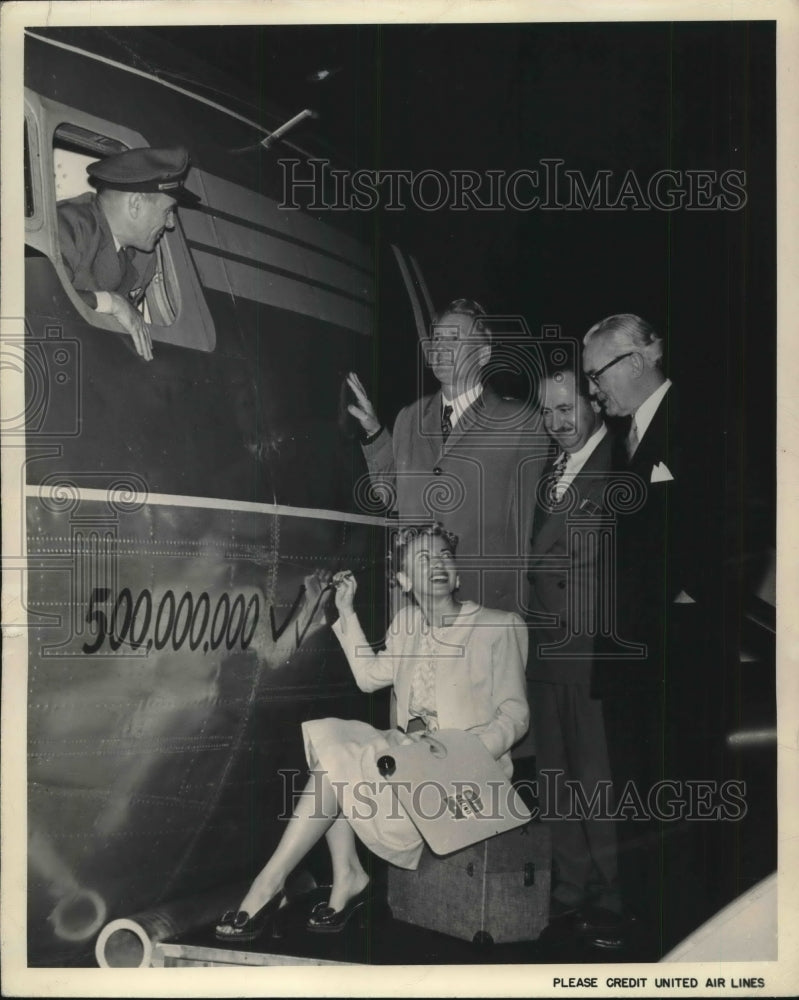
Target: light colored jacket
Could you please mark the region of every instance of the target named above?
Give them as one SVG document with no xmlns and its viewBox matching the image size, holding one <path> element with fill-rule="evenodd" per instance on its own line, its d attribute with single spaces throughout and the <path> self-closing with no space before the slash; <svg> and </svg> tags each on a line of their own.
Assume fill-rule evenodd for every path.
<svg viewBox="0 0 799 1000">
<path fill-rule="evenodd" d="M 440 728 L 470 731 L 477 736 L 510 778 L 512 766 L 509 750 L 526 732 L 529 722 L 525 675 L 528 637 L 525 623 L 514 613 L 485 608 L 467 600 L 463 605 L 456 621 L 436 633 L 435 686 L 436 709 Z M 410 719 L 409 708 L 413 673 L 420 658 L 421 637 L 424 621 L 418 606 L 410 603 L 395 616 L 386 638 L 386 649 L 376 653 L 369 644 L 354 613 L 338 620 L 333 626 L 360 689 L 368 693 L 393 684 L 397 697 L 398 725 L 405 729 Z"/>
</svg>

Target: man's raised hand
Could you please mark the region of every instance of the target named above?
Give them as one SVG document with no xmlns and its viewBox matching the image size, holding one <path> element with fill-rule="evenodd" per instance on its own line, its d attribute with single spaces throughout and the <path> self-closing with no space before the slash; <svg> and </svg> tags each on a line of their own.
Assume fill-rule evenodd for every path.
<svg viewBox="0 0 799 1000">
<path fill-rule="evenodd" d="M 348 412 L 358 420 L 365 434 L 373 435 L 380 429 L 381 424 L 377 417 L 373 406 L 359 378 L 356 373 L 350 372 L 347 377 L 347 383 L 356 398 L 356 404 L 348 404 Z"/>
</svg>

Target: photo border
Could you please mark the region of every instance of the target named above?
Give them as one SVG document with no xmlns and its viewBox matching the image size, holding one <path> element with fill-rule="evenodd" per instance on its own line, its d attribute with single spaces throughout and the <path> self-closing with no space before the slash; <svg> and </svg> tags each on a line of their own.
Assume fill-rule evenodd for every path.
<svg viewBox="0 0 799 1000">
<path fill-rule="evenodd" d="M 764 990 L 684 990 L 690 996 L 792 995 L 799 991 L 799 712 L 799 640 L 795 618 L 799 564 L 799 531 L 794 513 L 799 507 L 799 472 L 795 447 L 799 434 L 799 359 L 796 318 L 799 313 L 799 190 L 796 165 L 799 160 L 799 5 L 791 0 L 739 0 L 733 3 L 612 2 L 608 0 L 444 3 L 243 2 L 106 2 L 102 4 L 66 1 L 59 3 L 5 3 L 0 14 L 2 122 L 2 279 L 0 304 L 1 338 L 24 336 L 24 304 L 21 247 L 24 243 L 21 155 L 22 128 L 23 34 L 25 26 L 217 24 L 222 10 L 226 24 L 346 23 L 556 21 L 777 20 L 777 65 L 778 435 L 777 586 L 779 615 L 777 636 L 779 856 L 778 962 L 715 963 L 651 965 L 632 963 L 584 965 L 471 966 L 277 967 L 250 969 L 146 970 L 139 978 L 129 970 L 26 968 L 26 828 L 25 731 L 27 642 L 22 599 L 25 547 L 19 485 L 25 458 L 24 439 L 2 449 L 3 507 L 2 852 L 1 951 L 4 995 L 26 996 L 220 996 L 388 995 L 397 996 L 651 996 L 654 988 L 612 990 L 602 985 L 609 976 L 640 977 L 718 974 L 764 977 Z M 4 421 L 24 411 L 24 373 L 2 368 L 2 416 Z M 600 984 L 593 990 L 553 988 L 554 975 L 597 976 Z"/>
</svg>

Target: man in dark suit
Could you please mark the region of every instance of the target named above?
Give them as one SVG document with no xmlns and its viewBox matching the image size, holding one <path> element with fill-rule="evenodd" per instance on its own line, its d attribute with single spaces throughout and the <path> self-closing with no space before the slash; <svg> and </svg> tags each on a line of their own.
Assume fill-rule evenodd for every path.
<svg viewBox="0 0 799 1000">
<path fill-rule="evenodd" d="M 431 336 L 425 346 L 426 360 L 441 385 L 440 391 L 420 399 L 398 412 L 391 434 L 382 425 L 358 377 L 352 372 L 347 379 L 356 401 L 348 409 L 358 419 L 365 435 L 363 449 L 373 486 L 384 488 L 401 520 L 439 520 L 458 537 L 460 597 L 505 610 L 519 610 L 520 571 L 508 563 L 508 557 L 522 557 L 527 543 L 518 526 L 531 523 L 522 505 L 530 501 L 519 487 L 523 477 L 536 477 L 544 462 L 546 436 L 538 432 L 538 416 L 518 400 L 503 399 L 482 383 L 482 373 L 491 356 L 491 334 L 482 307 L 470 300 L 460 299 L 449 304 L 434 320 Z"/>
<path fill-rule="evenodd" d="M 604 496 L 611 464 L 613 440 L 597 408 L 590 403 L 587 385 L 579 372 L 565 368 L 547 373 L 541 388 L 541 410 L 544 427 L 558 450 L 538 485 L 531 542 L 532 561 L 529 573 L 530 634 L 529 695 L 533 714 L 542 819 L 551 818 L 553 874 L 550 914 L 554 920 L 591 906 L 621 917 L 622 907 L 618 888 L 615 826 L 608 818 L 590 817 L 565 782 L 575 783 L 586 803 L 599 794 L 600 809 L 608 814 L 611 777 L 601 703 L 590 695 L 595 626 L 600 599 L 602 536 L 607 530 Z M 549 626 L 540 623 L 547 618 L 555 620 Z"/>
<path fill-rule="evenodd" d="M 616 520 L 615 638 L 640 645 L 638 657 L 616 658 L 611 653 L 595 662 L 592 691 L 602 698 L 611 763 L 618 794 L 631 781 L 644 801 L 654 784 L 665 779 L 672 782 L 719 777 L 724 695 L 721 619 L 724 513 L 719 461 L 724 447 L 713 433 L 713 415 L 707 412 L 684 428 L 674 386 L 663 370 L 663 341 L 650 324 L 634 314 L 610 316 L 591 328 L 584 338 L 583 365 L 593 396 L 608 417 L 626 421 L 613 465 L 634 488 L 635 498 Z M 678 866 L 670 854 L 629 866 L 625 889 L 646 893 L 642 865 L 657 883 L 639 905 L 650 904 L 661 922 L 670 904 L 688 906 L 685 890 L 696 889 L 698 870 L 690 870 L 689 849 Z M 650 827 L 649 838 L 666 845 L 678 843 L 675 824 Z M 618 832 L 628 845 L 645 841 L 646 827 L 639 821 Z"/>
<path fill-rule="evenodd" d="M 89 164 L 87 170 L 90 181 L 97 190 L 59 203 L 57 209 L 61 258 L 70 283 L 89 308 L 113 316 L 132 339 L 137 353 L 146 360 L 153 358 L 149 328 L 138 308 L 155 273 L 155 247 L 166 230 L 174 228 L 178 202 L 194 203 L 197 199 L 183 188 L 183 182 L 189 167 L 188 153 L 182 148 L 153 149 L 148 147 L 128 150 Z"/>
</svg>

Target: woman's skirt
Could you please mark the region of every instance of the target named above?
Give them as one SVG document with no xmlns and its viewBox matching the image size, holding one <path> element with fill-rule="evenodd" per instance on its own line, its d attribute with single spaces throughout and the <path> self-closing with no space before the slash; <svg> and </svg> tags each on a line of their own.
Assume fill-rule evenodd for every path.
<svg viewBox="0 0 799 1000">
<path fill-rule="evenodd" d="M 388 782 L 379 775 L 377 759 L 392 748 L 408 742 L 408 737 L 397 730 L 380 731 L 361 721 L 327 718 L 302 723 L 302 731 L 308 765 L 312 770 L 325 772 L 334 789 L 343 815 L 361 841 L 375 854 L 400 867 L 412 869 L 417 868 L 424 842 L 414 825 L 398 802 Z"/>
</svg>

